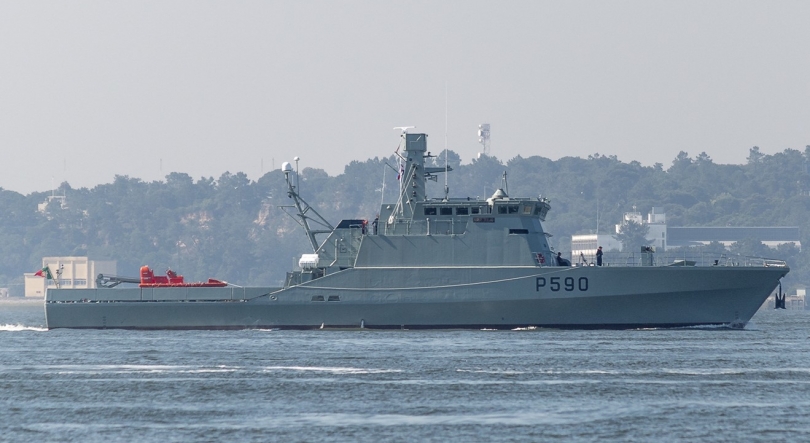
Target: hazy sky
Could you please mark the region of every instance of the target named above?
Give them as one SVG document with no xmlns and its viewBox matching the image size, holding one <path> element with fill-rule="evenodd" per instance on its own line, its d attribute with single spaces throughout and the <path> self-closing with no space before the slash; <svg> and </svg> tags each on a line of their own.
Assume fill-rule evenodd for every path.
<svg viewBox="0 0 810 443">
<path fill-rule="evenodd" d="M 810 146 L 810 6 L 808 1 L 583 1 L 399 1 L 0 1 L 0 187 L 28 194 L 67 181 L 75 188 L 111 182 L 116 174 L 157 181 L 175 170 L 198 178 L 242 171 L 254 179 L 298 155 L 302 166 L 321 168 L 335 176 L 350 161 L 390 155 L 399 141 L 393 126 L 413 125 L 430 135 L 429 150 L 439 153 L 445 145 L 445 90 L 448 98 L 448 146 L 468 162 L 478 153 L 477 124 L 492 124 L 492 154 L 503 160 L 518 156 L 585 156 L 596 153 L 668 167 L 681 149 L 694 156 L 705 150 L 717 163 L 743 163 L 754 144 L 767 154 Z"/>
</svg>

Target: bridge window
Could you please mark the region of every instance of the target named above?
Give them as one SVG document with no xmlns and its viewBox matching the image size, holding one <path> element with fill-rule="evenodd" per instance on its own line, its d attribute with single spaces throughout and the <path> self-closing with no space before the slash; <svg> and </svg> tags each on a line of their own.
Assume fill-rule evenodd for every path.
<svg viewBox="0 0 810 443">
<path fill-rule="evenodd" d="M 340 296 L 338 295 L 332 295 L 328 296 L 328 302 L 340 301 Z"/>
<path fill-rule="evenodd" d="M 456 208 L 456 215 L 468 215 L 469 213 L 469 208 L 465 207 L 458 207 L 460 208 Z"/>
<path fill-rule="evenodd" d="M 519 212 L 519 205 L 499 205 L 498 208 L 498 213 L 501 214 L 515 214 Z"/>
<path fill-rule="evenodd" d="M 440 208 L 440 215 L 452 215 L 452 208 L 450 207 L 444 207 Z"/>
<path fill-rule="evenodd" d="M 479 214 L 480 212 L 480 208 L 478 207 L 471 207 L 471 214 Z"/>
<path fill-rule="evenodd" d="M 311 297 L 311 301 L 316 302 L 323 302 L 324 300 L 324 296 L 322 295 L 316 295 Z"/>
<path fill-rule="evenodd" d="M 435 207 L 425 207 L 424 210 L 424 215 L 436 215 L 437 213 L 437 211 Z"/>
</svg>

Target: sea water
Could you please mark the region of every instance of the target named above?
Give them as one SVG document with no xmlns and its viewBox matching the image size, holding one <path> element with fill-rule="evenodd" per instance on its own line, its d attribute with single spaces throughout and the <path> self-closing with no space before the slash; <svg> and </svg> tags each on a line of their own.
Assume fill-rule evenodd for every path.
<svg viewBox="0 0 810 443">
<path fill-rule="evenodd" d="M 697 328 L 663 330 L 589 331 L 528 330 L 512 331 L 288 331 L 266 330 L 219 331 L 45 330 L 42 303 L 0 302 L 0 442 L 47 442 L 304 441 L 550 441 L 810 441 L 810 311 L 764 311 L 757 314 L 745 330 Z"/>
</svg>

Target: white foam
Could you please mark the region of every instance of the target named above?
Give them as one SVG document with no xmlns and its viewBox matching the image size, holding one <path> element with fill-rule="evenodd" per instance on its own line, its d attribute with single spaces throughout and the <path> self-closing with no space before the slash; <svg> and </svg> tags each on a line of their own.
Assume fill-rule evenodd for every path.
<svg viewBox="0 0 810 443">
<path fill-rule="evenodd" d="M 521 375 L 526 374 L 529 372 L 510 369 L 492 369 L 488 370 L 482 369 L 456 369 L 456 372 L 475 373 L 489 374 L 506 375 Z"/>
<path fill-rule="evenodd" d="M 49 329 L 42 327 L 28 326 L 20 324 L 5 324 L 0 326 L 0 331 L 10 331 L 14 332 L 21 331 L 46 331 Z"/>
<path fill-rule="evenodd" d="M 236 367 L 221 366 L 209 367 L 187 366 L 163 365 L 56 365 L 49 368 L 57 370 L 57 374 L 116 374 L 141 373 L 226 373 L 239 371 L 242 368 Z"/>
<path fill-rule="evenodd" d="M 263 368 L 265 372 L 274 371 L 302 371 L 321 372 L 335 374 L 369 374 L 392 373 L 397 373 L 402 372 L 401 370 L 391 369 L 374 369 L 346 367 L 316 367 L 294 366 L 271 366 Z"/>
<path fill-rule="evenodd" d="M 265 418 L 258 422 L 262 424 L 282 427 L 307 425 L 332 427 L 337 426 L 343 427 L 360 426 L 364 428 L 371 426 L 426 426 L 471 425 L 478 426 L 482 425 L 535 426 L 539 424 L 567 424 L 579 422 L 583 417 L 562 411 L 549 412 L 541 410 L 529 410 L 525 411 L 510 411 L 506 413 L 462 414 L 440 414 L 424 415 L 394 414 L 365 414 L 339 413 L 299 414 L 293 416 Z M 593 412 L 586 411 L 589 416 L 600 416 L 604 413 L 600 411 Z"/>
</svg>

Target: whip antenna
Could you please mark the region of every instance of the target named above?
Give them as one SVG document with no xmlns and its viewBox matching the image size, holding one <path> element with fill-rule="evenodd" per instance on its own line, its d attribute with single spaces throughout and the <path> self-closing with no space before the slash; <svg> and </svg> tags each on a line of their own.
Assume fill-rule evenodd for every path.
<svg viewBox="0 0 810 443">
<path fill-rule="evenodd" d="M 448 178 L 448 91 L 447 82 L 446 80 L 445 89 L 445 145 L 444 149 L 445 159 L 445 184 L 444 188 L 445 194 L 445 202 L 448 198 L 449 193 Z"/>
</svg>

